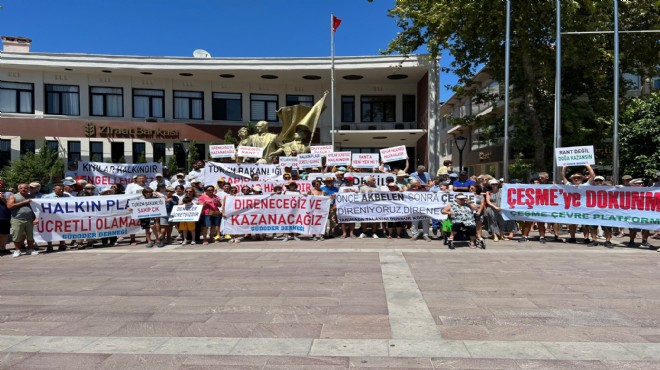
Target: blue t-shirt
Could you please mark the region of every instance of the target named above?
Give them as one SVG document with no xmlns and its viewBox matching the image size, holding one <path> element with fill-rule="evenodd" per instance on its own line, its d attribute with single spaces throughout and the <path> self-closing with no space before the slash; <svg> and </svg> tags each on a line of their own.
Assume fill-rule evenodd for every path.
<svg viewBox="0 0 660 370">
<path fill-rule="evenodd" d="M 471 185 L 476 185 L 476 182 L 473 180 L 469 178 L 464 182 L 461 182 L 460 179 L 454 181 L 453 183 L 453 187 L 456 188 L 467 188 Z"/>
<path fill-rule="evenodd" d="M 328 187 L 324 185 L 322 187 L 321 185 L 321 190 L 326 191 L 324 192 L 328 195 L 332 195 L 338 193 L 339 189 L 338 188 L 334 186 Z"/>
</svg>

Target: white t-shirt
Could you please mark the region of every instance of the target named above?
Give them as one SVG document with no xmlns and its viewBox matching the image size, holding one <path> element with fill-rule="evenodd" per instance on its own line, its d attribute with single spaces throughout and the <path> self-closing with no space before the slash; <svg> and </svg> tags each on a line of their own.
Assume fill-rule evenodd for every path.
<svg viewBox="0 0 660 370">
<path fill-rule="evenodd" d="M 131 183 L 127 185 L 125 190 L 125 194 L 141 194 L 144 187 L 139 185 L 135 183 Z"/>
</svg>

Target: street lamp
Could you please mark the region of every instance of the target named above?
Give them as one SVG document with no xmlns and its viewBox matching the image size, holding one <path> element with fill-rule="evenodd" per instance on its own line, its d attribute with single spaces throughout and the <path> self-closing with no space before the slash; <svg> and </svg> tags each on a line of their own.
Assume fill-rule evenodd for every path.
<svg viewBox="0 0 660 370">
<path fill-rule="evenodd" d="M 181 142 L 184 152 L 184 167 L 185 171 L 188 171 L 188 153 L 190 145 L 190 140 L 186 138 L 184 138 Z"/>
<path fill-rule="evenodd" d="M 458 136 L 454 139 L 457 148 L 459 152 L 459 172 L 463 171 L 463 151 L 465 147 L 467 142 L 467 138 L 463 136 Z"/>
</svg>

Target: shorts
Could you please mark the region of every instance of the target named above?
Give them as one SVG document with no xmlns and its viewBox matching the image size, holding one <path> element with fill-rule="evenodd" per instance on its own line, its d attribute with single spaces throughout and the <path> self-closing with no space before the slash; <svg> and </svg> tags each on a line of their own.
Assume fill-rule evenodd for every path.
<svg viewBox="0 0 660 370">
<path fill-rule="evenodd" d="M 600 226 L 604 232 L 610 232 L 612 231 L 612 227 L 608 226 Z M 596 232 L 598 228 L 598 226 L 589 225 L 588 227 L 590 232 Z"/>
<path fill-rule="evenodd" d="M 34 226 L 32 221 L 26 221 L 15 219 L 11 219 L 10 223 L 12 231 L 12 238 L 14 242 L 21 243 L 27 239 L 27 241 L 34 241 Z"/>
<path fill-rule="evenodd" d="M 10 224 L 10 220 L 0 220 L 0 235 L 6 235 L 10 234 L 10 230 L 11 228 Z"/>
<path fill-rule="evenodd" d="M 181 232 L 185 231 L 189 231 L 194 232 L 195 230 L 195 222 L 179 222 L 178 230 Z"/>
<path fill-rule="evenodd" d="M 140 219 L 141 228 L 145 230 L 149 230 L 151 226 L 153 226 L 157 224 L 155 218 L 142 218 L 144 219 Z"/>
<path fill-rule="evenodd" d="M 169 222 L 168 217 L 160 217 L 159 224 L 161 226 L 169 226 Z"/>
<path fill-rule="evenodd" d="M 214 216 L 204 215 L 203 218 L 202 223 L 202 227 L 208 227 L 219 226 L 220 224 L 220 216 Z"/>
</svg>

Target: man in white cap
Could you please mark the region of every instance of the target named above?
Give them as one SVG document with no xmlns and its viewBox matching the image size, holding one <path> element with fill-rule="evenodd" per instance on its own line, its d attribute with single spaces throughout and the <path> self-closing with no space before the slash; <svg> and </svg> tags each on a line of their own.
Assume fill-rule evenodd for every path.
<svg viewBox="0 0 660 370">
<path fill-rule="evenodd" d="M 165 184 L 166 187 L 171 185 L 170 181 L 164 178 L 163 174 L 161 173 L 156 173 L 154 177 L 154 181 L 150 182 L 149 186 L 152 190 L 156 191 L 159 184 Z"/>
<path fill-rule="evenodd" d="M 636 246 L 634 241 L 637 235 L 637 233 L 641 231 L 641 235 L 642 239 L 641 246 L 643 247 L 650 248 L 654 247 L 647 241 L 650 235 L 650 230 L 646 229 L 634 228 L 629 228 L 629 241 L 628 246 L 632 247 Z M 645 185 L 644 180 L 638 178 L 636 179 L 632 179 L 629 183 L 631 187 L 644 187 Z"/>
</svg>

